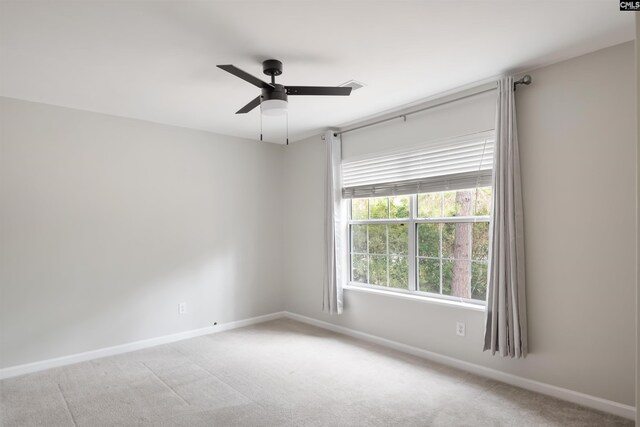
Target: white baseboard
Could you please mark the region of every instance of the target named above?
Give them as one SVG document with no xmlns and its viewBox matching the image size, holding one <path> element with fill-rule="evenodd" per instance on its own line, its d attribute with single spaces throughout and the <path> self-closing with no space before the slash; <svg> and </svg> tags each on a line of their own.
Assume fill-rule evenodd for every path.
<svg viewBox="0 0 640 427">
<path fill-rule="evenodd" d="M 631 406 L 567 389 L 502 372 L 500 371 L 450 357 L 362 332 L 323 321 L 290 312 L 284 312 L 285 317 L 308 324 L 373 343 L 462 370 L 515 386 L 605 412 L 633 420 L 636 418 L 636 408 Z"/>
<path fill-rule="evenodd" d="M 249 318 L 217 325 L 173 334 L 94 350 L 56 358 L 0 369 L 0 379 L 9 378 L 53 368 L 124 353 L 196 337 L 243 327 L 284 317 L 285 312 L 276 312 L 270 314 Z"/>
</svg>

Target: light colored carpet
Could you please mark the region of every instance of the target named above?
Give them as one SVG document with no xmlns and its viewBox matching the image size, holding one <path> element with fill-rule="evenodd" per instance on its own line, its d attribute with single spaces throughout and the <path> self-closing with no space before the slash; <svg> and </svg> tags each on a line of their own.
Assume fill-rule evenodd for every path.
<svg viewBox="0 0 640 427">
<path fill-rule="evenodd" d="M 55 369 L 2 381 L 0 415 L 3 426 L 124 426 L 139 425 L 172 426 L 513 426 L 584 426 L 633 425 L 630 421 L 462 372 L 401 353 L 293 321 L 282 319 L 254 326 Z"/>
</svg>

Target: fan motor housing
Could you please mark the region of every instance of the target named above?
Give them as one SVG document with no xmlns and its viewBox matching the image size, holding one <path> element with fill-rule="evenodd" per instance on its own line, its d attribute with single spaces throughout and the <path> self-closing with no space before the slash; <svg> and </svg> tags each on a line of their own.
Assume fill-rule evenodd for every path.
<svg viewBox="0 0 640 427">
<path fill-rule="evenodd" d="M 286 89 L 284 85 L 275 84 L 273 89 L 268 88 L 266 89 L 262 88 L 262 100 L 270 100 L 275 99 L 279 100 L 288 101 L 288 97 L 286 93 Z"/>
</svg>

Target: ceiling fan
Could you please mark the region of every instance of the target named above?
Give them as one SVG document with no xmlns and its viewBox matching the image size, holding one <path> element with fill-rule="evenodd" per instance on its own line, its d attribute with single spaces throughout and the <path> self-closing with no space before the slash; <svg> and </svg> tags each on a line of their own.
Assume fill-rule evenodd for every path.
<svg viewBox="0 0 640 427">
<path fill-rule="evenodd" d="M 346 96 L 350 95 L 352 88 L 348 87 L 304 86 L 287 86 L 275 83 L 275 77 L 282 74 L 283 67 L 281 61 L 273 59 L 263 61 L 263 71 L 265 75 L 271 76 L 271 82 L 268 83 L 232 65 L 217 65 L 217 67 L 234 75 L 261 89 L 262 93 L 236 112 L 236 114 L 245 114 L 261 104 L 263 114 L 268 115 L 279 115 L 286 112 L 288 99 L 288 95 L 311 95 Z"/>
</svg>

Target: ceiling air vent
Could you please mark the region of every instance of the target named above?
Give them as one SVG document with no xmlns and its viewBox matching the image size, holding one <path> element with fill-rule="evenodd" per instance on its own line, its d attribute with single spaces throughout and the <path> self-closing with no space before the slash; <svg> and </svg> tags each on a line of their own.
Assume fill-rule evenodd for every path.
<svg viewBox="0 0 640 427">
<path fill-rule="evenodd" d="M 364 85 L 366 84 L 354 80 L 351 80 L 338 86 L 343 87 L 351 87 L 353 92 L 354 91 L 355 91 L 367 85 Z"/>
</svg>

